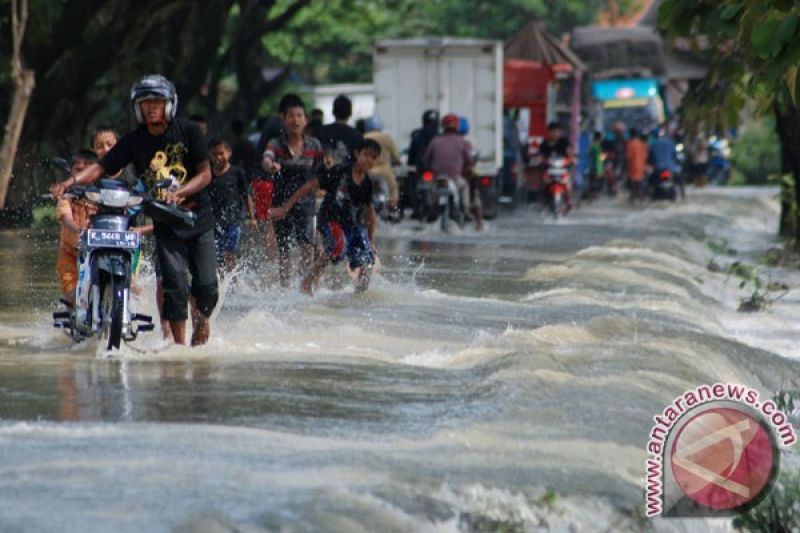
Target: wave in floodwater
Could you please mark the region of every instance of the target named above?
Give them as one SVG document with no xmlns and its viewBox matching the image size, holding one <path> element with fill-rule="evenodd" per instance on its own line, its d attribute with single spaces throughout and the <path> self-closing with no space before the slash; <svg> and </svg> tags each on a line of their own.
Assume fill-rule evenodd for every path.
<svg viewBox="0 0 800 533">
<path fill-rule="evenodd" d="M 0 448 L 9 454 L 0 478 L 0 526 L 53 530 L 59 515 L 76 530 L 244 529 L 437 531 L 571 529 L 639 530 L 646 439 L 653 418 L 678 394 L 701 383 L 734 382 L 756 387 L 765 395 L 790 385 L 799 372 L 800 302 L 795 289 L 763 313 L 737 314 L 738 301 L 746 295 L 736 280 L 707 270 L 710 240 L 726 240 L 737 255 L 717 260 L 755 263 L 772 244 L 776 214 L 774 191 L 715 189 L 695 192 L 685 204 L 630 209 L 622 200 L 585 206 L 557 224 L 528 209 L 500 217 L 484 233 L 467 230 L 449 235 L 407 223 L 379 230 L 384 267 L 366 294 L 356 295 L 348 285 L 322 288 L 314 298 L 272 286 L 263 266 L 247 263 L 223 284 L 223 296 L 213 318 L 211 343 L 196 349 L 174 346 L 149 333 L 110 359 L 91 342 L 76 346 L 50 327 L 47 310 L 23 309 L 24 319 L 0 324 L 0 390 L 10 401 L 0 404 Z M 155 312 L 153 276 L 141 276 L 136 308 Z M 775 267 L 768 274 L 797 288 L 800 276 L 790 268 Z M 96 504 L 92 512 L 65 495 L 78 493 Z M 659 522 L 659 529 L 692 530 L 690 523 Z M 36 510 L 41 500 L 51 501 L 51 515 Z"/>
</svg>

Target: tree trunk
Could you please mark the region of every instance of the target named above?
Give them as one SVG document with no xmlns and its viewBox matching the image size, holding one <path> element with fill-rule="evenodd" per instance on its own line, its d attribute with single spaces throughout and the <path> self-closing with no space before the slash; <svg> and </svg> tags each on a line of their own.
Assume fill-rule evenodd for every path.
<svg viewBox="0 0 800 533">
<path fill-rule="evenodd" d="M 781 143 L 782 171 L 786 174 L 792 174 L 794 185 L 790 186 L 781 181 L 781 217 L 780 236 L 792 239 L 796 247 L 800 247 L 800 213 L 797 207 L 800 203 L 800 108 L 790 103 L 784 108 L 775 105 L 776 129 Z"/>
<path fill-rule="evenodd" d="M 19 77 L 14 79 L 14 94 L 10 111 L 5 130 L 2 147 L 0 149 L 0 209 L 5 207 L 7 194 L 11 180 L 19 141 L 27 112 L 28 107 L 35 84 L 34 72 L 30 70 L 23 70 Z"/>
<path fill-rule="evenodd" d="M 22 69 L 21 48 L 28 17 L 28 11 L 27 0 L 12 0 L 12 40 L 11 75 L 14 88 L 14 94 L 0 150 L 0 210 L 5 207 L 7 195 L 12 176 L 18 145 L 30 101 L 35 84 L 35 76 L 33 70 Z"/>
</svg>

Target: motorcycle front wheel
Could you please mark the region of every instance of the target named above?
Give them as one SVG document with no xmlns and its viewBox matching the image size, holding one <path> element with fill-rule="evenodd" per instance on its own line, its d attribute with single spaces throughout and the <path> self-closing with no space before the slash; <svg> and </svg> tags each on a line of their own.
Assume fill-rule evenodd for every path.
<svg viewBox="0 0 800 533">
<path fill-rule="evenodd" d="M 122 335 L 124 304 L 124 289 L 122 281 L 116 278 L 108 277 L 101 289 L 101 298 L 100 305 L 102 325 L 99 338 L 101 343 L 106 343 L 106 349 L 109 350 L 119 349 L 121 343 Z"/>
<path fill-rule="evenodd" d="M 554 219 L 558 220 L 561 215 L 562 217 L 563 211 L 563 198 L 561 193 L 555 193 L 552 200 L 552 207 L 553 215 Z"/>
</svg>

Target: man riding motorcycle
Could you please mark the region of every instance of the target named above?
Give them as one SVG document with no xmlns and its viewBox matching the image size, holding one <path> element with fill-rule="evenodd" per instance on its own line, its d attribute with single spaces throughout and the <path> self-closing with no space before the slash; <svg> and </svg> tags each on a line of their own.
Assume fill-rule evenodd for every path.
<svg viewBox="0 0 800 533">
<path fill-rule="evenodd" d="M 443 117 L 441 122 L 444 134 L 436 137 L 431 141 L 426 150 L 423 159 L 425 166 L 431 170 L 436 177 L 444 176 L 455 185 L 460 201 L 459 209 L 464 216 L 470 209 L 469 184 L 465 177 L 465 172 L 473 163 L 471 145 L 458 133 L 459 127 L 459 118 L 454 114 L 448 114 Z"/>
<path fill-rule="evenodd" d="M 541 144 L 539 148 L 539 155 L 541 158 L 541 169 L 546 177 L 551 157 L 555 157 L 564 159 L 570 162 L 574 159 L 572 149 L 568 139 L 560 134 L 562 133 L 560 124 L 556 122 L 551 122 L 548 126 L 547 138 Z M 564 190 L 564 198 L 567 210 L 572 209 L 571 188 L 571 183 L 568 183 Z M 544 185 L 549 188 L 549 183 Z"/>
<path fill-rule="evenodd" d="M 414 130 L 411 135 L 410 146 L 409 144 L 407 161 L 408 165 L 415 168 L 415 171 L 410 174 L 411 179 L 406 179 L 403 186 L 404 190 L 401 194 L 401 200 L 404 198 L 409 199 L 409 205 L 414 211 L 414 216 L 419 218 L 421 211 L 421 207 L 417 201 L 417 191 L 418 185 L 425 171 L 430 169 L 425 168 L 423 158 L 426 150 L 431 141 L 439 134 L 439 113 L 435 110 L 429 109 L 424 112 L 422 116 L 422 127 Z"/>
<path fill-rule="evenodd" d="M 660 178 L 661 173 L 666 171 L 672 173 L 671 177 L 677 184 L 681 199 L 685 199 L 685 193 L 684 186 L 680 170 L 680 166 L 677 161 L 677 154 L 675 142 L 666 134 L 666 128 L 662 127 L 657 130 L 657 139 L 651 143 L 649 154 L 649 161 L 653 169 L 648 189 L 650 193 L 654 195 Z"/>
</svg>

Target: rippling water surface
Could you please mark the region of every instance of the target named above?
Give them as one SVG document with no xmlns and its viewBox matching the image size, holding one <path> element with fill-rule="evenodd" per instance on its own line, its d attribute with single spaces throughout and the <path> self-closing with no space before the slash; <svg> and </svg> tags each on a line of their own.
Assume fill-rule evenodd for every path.
<svg viewBox="0 0 800 533">
<path fill-rule="evenodd" d="M 500 217 L 485 232 L 448 235 L 407 222 L 378 231 L 384 269 L 366 295 L 355 295 L 350 288 L 323 289 L 314 299 L 268 286 L 263 266 L 249 254 L 235 280 L 227 283 L 208 346 L 198 349 L 168 346 L 151 333 L 109 358 L 92 343 L 75 346 L 49 324 L 57 289 L 53 267 L 57 245 L 55 232 L 5 231 L 0 237 L 0 531 L 314 531 L 627 530 L 704 530 L 728 524 L 643 520 L 642 513 L 645 444 L 654 416 L 681 392 L 702 383 L 729 381 L 757 387 L 765 397 L 800 380 L 800 293 L 795 289 L 764 313 L 745 315 L 734 311 L 743 295 L 736 280 L 707 271 L 708 241 L 727 239 L 740 260 L 754 263 L 774 244 L 777 204 L 774 190 L 720 189 L 694 192 L 686 204 L 631 209 L 621 200 L 589 204 L 556 224 L 530 208 Z M 143 275 L 137 309 L 153 314 L 154 278 Z M 798 288 L 800 275 L 780 266 L 769 274 Z"/>
</svg>

